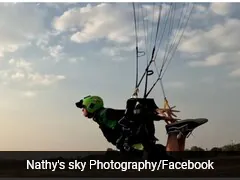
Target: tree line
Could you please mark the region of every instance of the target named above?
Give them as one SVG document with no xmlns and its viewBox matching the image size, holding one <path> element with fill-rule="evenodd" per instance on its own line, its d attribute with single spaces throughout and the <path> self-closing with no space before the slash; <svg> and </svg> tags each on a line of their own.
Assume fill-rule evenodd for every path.
<svg viewBox="0 0 240 180">
<path fill-rule="evenodd" d="M 186 149 L 184 150 L 187 151 L 240 151 L 240 143 L 236 144 L 231 144 L 225 145 L 221 147 L 214 147 L 210 149 L 205 149 L 201 147 L 195 146 L 190 147 L 192 148 Z"/>
</svg>

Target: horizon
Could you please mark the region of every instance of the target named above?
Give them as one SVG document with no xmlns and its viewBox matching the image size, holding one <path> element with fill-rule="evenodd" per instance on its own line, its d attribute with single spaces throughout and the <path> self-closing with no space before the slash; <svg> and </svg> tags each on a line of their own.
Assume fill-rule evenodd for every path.
<svg viewBox="0 0 240 180">
<path fill-rule="evenodd" d="M 0 3 L 0 87 L 1 97 L 0 105 L 1 133 L 0 140 L 2 145 L 0 150 L 83 150 L 96 151 L 114 147 L 106 141 L 96 123 L 83 117 L 81 111 L 75 107 L 75 102 L 88 95 L 98 95 L 102 97 L 106 107 L 117 108 L 125 108 L 127 99 L 131 97 L 134 90 L 136 74 L 135 69 L 135 39 L 133 15 L 131 3 Z M 195 3 L 193 11 L 180 43 L 163 79 L 163 83 L 170 106 L 176 105 L 176 109 L 182 111 L 177 114 L 180 119 L 199 118 L 208 118 L 208 122 L 193 131 L 193 135 L 186 140 L 186 149 L 193 146 L 207 148 L 220 147 L 233 142 L 240 143 L 240 134 L 238 130 L 240 126 L 239 115 L 240 69 L 239 52 L 240 4 L 234 3 L 214 3 Z M 165 145 L 167 138 L 165 130 L 165 122 L 156 122 L 156 136 L 161 144 Z M 163 107 L 162 89 L 157 84 L 150 95 L 159 107 Z M 139 74 L 141 76 L 146 65 L 145 57 L 139 60 L 141 64 Z M 151 5 L 148 4 L 144 7 L 148 15 Z M 164 13 L 169 7 L 168 3 L 163 6 Z M 165 49 L 160 49 L 159 55 L 163 55 Z M 182 9 L 180 5 L 177 14 Z M 143 93 L 142 86 L 139 94 Z M 152 82 L 147 86 L 151 87 Z"/>
</svg>

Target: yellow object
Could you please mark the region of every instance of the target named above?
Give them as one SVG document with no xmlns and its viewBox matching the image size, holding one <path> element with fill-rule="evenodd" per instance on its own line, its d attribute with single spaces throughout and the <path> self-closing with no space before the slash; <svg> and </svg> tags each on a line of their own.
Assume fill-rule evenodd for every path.
<svg viewBox="0 0 240 180">
<path fill-rule="evenodd" d="M 164 110 L 169 109 L 170 109 L 170 107 L 167 99 L 165 97 L 164 100 Z"/>
<path fill-rule="evenodd" d="M 144 146 L 140 143 L 132 145 L 133 148 L 137 150 L 143 151 L 144 150 Z"/>
</svg>

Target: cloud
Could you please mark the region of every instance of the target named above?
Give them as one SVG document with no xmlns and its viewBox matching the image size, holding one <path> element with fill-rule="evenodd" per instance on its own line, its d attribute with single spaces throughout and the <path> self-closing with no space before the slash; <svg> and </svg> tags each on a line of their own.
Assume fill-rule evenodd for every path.
<svg viewBox="0 0 240 180">
<path fill-rule="evenodd" d="M 14 66 L 16 68 L 20 70 L 24 70 L 28 72 L 31 72 L 32 70 L 32 63 L 29 62 L 23 59 L 17 59 L 19 60 L 14 59 L 10 59 L 9 62 L 9 64 Z"/>
<path fill-rule="evenodd" d="M 71 35 L 71 40 L 77 43 L 85 43 L 102 39 L 118 43 L 129 43 L 135 41 L 135 36 L 132 4 L 128 3 L 121 4 L 109 3 L 102 3 L 95 6 L 89 4 L 84 7 L 74 8 L 70 9 L 66 11 L 60 16 L 55 18 L 53 22 L 53 27 L 61 32 L 70 32 L 75 31 L 75 33 Z M 135 8 L 137 17 L 138 35 L 141 41 L 147 33 L 151 34 L 152 30 L 151 28 L 155 28 L 156 24 L 158 20 L 158 14 L 160 10 L 161 12 L 161 20 L 168 16 L 169 16 L 171 11 L 175 9 L 175 20 L 178 21 L 182 13 L 189 11 L 189 7 L 182 4 L 170 7 L 172 6 L 166 4 L 162 4 L 161 3 L 162 7 L 159 11 L 159 4 L 155 6 L 151 5 L 143 5 L 142 4 L 140 8 L 137 3 Z M 145 28 L 142 23 L 142 20 L 144 20 Z M 154 26 L 152 26 L 152 21 L 154 21 Z"/>
<path fill-rule="evenodd" d="M 193 67 L 198 67 L 198 66 L 202 67 L 207 66 L 217 66 L 221 65 L 234 63 L 238 63 L 238 59 L 239 59 L 240 52 L 232 53 L 221 52 L 213 55 L 208 56 L 204 61 L 192 61 L 188 64 Z"/>
<path fill-rule="evenodd" d="M 17 72 L 13 74 L 12 73 L 11 77 L 14 81 L 16 79 L 19 80 L 23 80 L 25 78 L 25 74 L 21 72 Z"/>
<path fill-rule="evenodd" d="M 69 61 L 71 63 L 76 63 L 80 61 L 85 61 L 87 59 L 84 57 L 79 57 L 77 58 L 70 58 Z"/>
<path fill-rule="evenodd" d="M 118 62 L 126 61 L 126 60 L 130 58 L 128 58 L 129 53 L 132 53 L 133 55 L 133 52 L 136 48 L 136 44 L 134 43 L 128 43 L 124 45 L 115 44 L 111 46 L 107 46 L 102 48 L 100 51 L 102 54 L 111 58 L 111 60 Z M 140 40 L 138 44 L 138 45 L 140 52 L 143 48 L 144 50 L 144 45 L 145 45 L 143 40 Z"/>
<path fill-rule="evenodd" d="M 64 48 L 62 47 L 64 46 L 58 45 L 54 46 L 49 47 L 49 52 L 50 56 L 51 56 L 56 59 L 63 57 L 65 55 L 63 51 Z"/>
<path fill-rule="evenodd" d="M 132 7 L 127 4 L 108 4 L 102 3 L 92 7 L 91 3 L 84 7 L 76 8 L 71 9 L 65 12 L 59 17 L 55 18 L 53 24 L 56 29 L 63 32 L 65 31 L 78 30 L 71 36 L 71 40 L 77 43 L 84 43 L 103 38 L 120 43 L 130 42 L 131 38 L 134 34 L 133 29 L 133 22 L 131 18 L 132 16 Z"/>
<path fill-rule="evenodd" d="M 118 61 L 125 60 L 129 52 L 134 53 L 136 46 L 136 42 L 132 3 L 101 3 L 96 5 L 88 4 L 83 7 L 72 8 L 66 11 L 59 16 L 55 17 L 53 21 L 53 27 L 61 33 L 70 33 L 70 40 L 76 43 L 83 43 L 98 42 L 105 47 L 100 50 L 102 54 L 108 56 L 112 59 Z M 141 51 L 144 50 L 149 57 L 152 50 L 154 41 L 150 39 L 155 38 L 155 34 L 159 9 L 159 3 L 156 6 L 144 4 L 143 5 L 135 4 L 136 8 L 137 21 L 138 31 L 138 46 Z M 160 27 L 164 27 L 166 17 L 170 17 L 174 19 L 174 27 L 178 27 L 179 18 L 181 17 L 181 22 L 185 21 L 192 6 L 187 4 L 176 4 L 171 7 L 167 4 L 162 3 Z M 167 31 L 163 31 L 164 28 L 160 28 L 159 40 L 162 33 L 165 32 L 164 36 L 167 36 Z M 172 9 L 176 13 L 171 16 Z M 175 40 L 179 40 L 180 34 L 177 37 Z M 170 19 L 167 24 L 170 26 Z M 173 28 L 173 31 L 176 35 L 176 32 Z M 162 41 L 167 40 L 164 37 Z M 144 26 L 142 21 L 142 20 L 144 20 Z M 145 40 L 148 41 L 146 45 Z M 165 28 L 169 29 L 169 27 Z"/>
<path fill-rule="evenodd" d="M 156 6 L 152 5 L 142 5 L 141 9 L 140 11 L 135 3 L 136 10 L 135 8 L 136 12 L 136 14 L 140 13 L 145 12 L 145 19 L 144 17 L 145 21 L 147 19 L 152 21 L 157 22 L 158 20 L 159 13 L 161 13 L 161 16 L 166 16 L 169 11 L 171 7 L 171 6 L 163 3 L 161 4 L 157 4 Z M 142 10 L 144 11 L 141 11 Z"/>
<path fill-rule="evenodd" d="M 101 49 L 101 53 L 106 56 L 109 56 L 110 57 L 112 61 L 121 62 L 127 60 L 127 56 L 125 56 L 124 52 L 126 52 L 130 51 L 130 49 L 118 47 L 105 47 Z"/>
<path fill-rule="evenodd" d="M 228 75 L 231 77 L 240 77 L 240 68 L 234 70 Z"/>
<path fill-rule="evenodd" d="M 0 36 L 1 41 L 0 44 L 0 56 L 5 56 L 5 53 L 14 52 L 20 48 L 29 45 L 31 40 L 38 37 L 43 32 L 45 28 L 44 21 L 44 16 L 45 18 L 44 12 L 33 5 L 29 4 L 20 3 L 16 4 L 10 3 L 0 4 L 0 10 L 1 14 L 0 19 L 0 27 L 1 31 Z"/>
<path fill-rule="evenodd" d="M 33 43 L 36 45 L 38 49 L 36 50 L 40 53 L 42 53 L 42 58 L 40 59 L 47 60 L 55 60 L 53 61 L 58 62 L 61 60 L 65 58 L 67 58 L 68 55 L 66 51 L 65 50 L 66 41 L 64 40 L 65 36 L 59 36 L 59 32 L 57 32 L 53 30 L 47 30 L 47 32 L 43 35 L 39 36 L 39 38 Z"/>
<path fill-rule="evenodd" d="M 52 37 L 57 37 L 60 33 L 58 31 L 52 30 L 47 29 L 46 32 L 45 31 L 43 35 L 42 33 L 39 37 L 38 39 L 37 37 L 35 44 L 43 50 L 46 50 L 48 45 L 49 45 L 49 41 L 50 41 Z"/>
<path fill-rule="evenodd" d="M 114 46 L 110 46 L 104 47 L 101 49 L 101 52 L 106 55 L 113 56 L 115 56 L 123 53 L 124 52 L 131 52 L 136 49 L 136 43 L 130 42 L 132 43 L 128 43 L 123 46 L 118 44 L 114 44 Z M 145 42 L 142 40 L 138 42 L 138 47 L 139 49 L 144 48 Z"/>
<path fill-rule="evenodd" d="M 231 13 L 231 10 L 232 4 L 228 2 L 229 3 L 223 2 L 213 2 L 215 3 L 211 3 L 210 7 L 210 11 L 211 10 L 218 15 L 225 16 Z"/>
<path fill-rule="evenodd" d="M 36 92 L 30 91 L 25 91 L 27 92 L 23 92 L 23 96 L 28 98 L 32 98 L 36 96 Z"/>
<path fill-rule="evenodd" d="M 106 47 L 102 48 L 101 52 L 105 55 L 110 56 L 113 56 L 111 57 L 116 56 L 120 56 L 121 55 L 119 49 L 115 48 Z"/>
<path fill-rule="evenodd" d="M 16 82 L 18 86 L 13 86 L 17 88 L 23 89 L 21 88 L 27 88 L 31 87 L 32 88 L 47 87 L 54 84 L 58 82 L 66 79 L 67 78 L 63 75 L 47 74 L 38 72 L 34 67 L 32 63 L 21 58 L 17 59 L 10 59 L 8 64 L 10 65 L 4 69 L 0 70 L 0 78 L 5 84 L 6 85 L 16 85 Z"/>
<path fill-rule="evenodd" d="M 47 86 L 57 82 L 61 80 L 67 79 L 66 78 L 66 77 L 62 75 L 45 74 L 43 75 L 39 73 L 32 73 L 28 75 L 27 79 L 30 80 L 30 85 L 42 85 Z"/>
<path fill-rule="evenodd" d="M 8 43 L 10 44 L 7 43 L 5 44 L 1 44 L 0 47 L 0 57 L 4 57 L 4 55 L 7 51 L 9 53 L 14 52 L 20 48 L 18 47 L 24 44 L 14 44 Z"/>
<path fill-rule="evenodd" d="M 201 30 L 194 30 L 188 29 L 188 30 L 185 34 L 183 39 L 180 45 L 179 46 L 179 51 L 187 53 L 201 53 L 206 52 L 204 53 L 212 52 L 214 53 L 219 52 L 230 51 L 230 52 L 234 51 L 238 51 L 240 47 L 239 40 L 239 34 L 238 30 L 240 27 L 240 20 L 238 19 L 227 19 L 224 23 L 220 24 L 216 24 L 212 26 L 209 30 L 205 31 L 200 29 Z"/>
<path fill-rule="evenodd" d="M 220 22 L 226 19 L 227 18 L 231 17 L 234 13 L 236 6 L 233 4 L 235 3 L 216 2 L 212 2 L 214 3 L 196 4 L 195 4 L 193 13 L 192 14 L 190 21 L 191 21 L 191 24 L 195 24 L 195 26 L 203 28 L 208 28 L 213 23 Z M 240 9 L 236 9 L 237 13 L 239 10 Z M 201 21 L 201 23 L 197 23 L 200 21 Z"/>
<path fill-rule="evenodd" d="M 23 81 L 27 76 L 27 74 L 32 72 L 33 71 L 32 64 L 29 62 L 25 60 L 20 58 L 21 59 L 15 60 L 17 59 L 10 59 L 8 63 L 10 65 L 9 68 L 3 69 L 5 70 L 0 70 L 0 78 L 1 78 L 5 81 Z"/>
<path fill-rule="evenodd" d="M 238 29 L 240 28 L 240 19 L 232 18 L 224 18 L 221 22 L 217 21 L 213 24 L 207 29 L 198 29 L 188 28 L 178 48 L 179 52 L 187 54 L 191 56 L 193 55 L 195 56 L 195 60 L 188 63 L 190 67 L 212 67 L 223 66 L 223 64 L 225 68 L 231 67 L 232 69 L 230 74 L 229 72 L 229 76 L 234 77 L 238 77 L 238 71 L 233 69 L 240 67 L 239 58 L 240 53 L 239 48 L 240 50 L 240 43 L 239 45 L 240 38 Z M 213 3 L 210 7 L 211 10 L 217 12 L 218 15 L 223 16 L 229 14 L 231 9 L 230 5 L 224 4 L 217 4 Z M 220 9 L 224 9 L 224 11 L 220 13 Z"/>
</svg>

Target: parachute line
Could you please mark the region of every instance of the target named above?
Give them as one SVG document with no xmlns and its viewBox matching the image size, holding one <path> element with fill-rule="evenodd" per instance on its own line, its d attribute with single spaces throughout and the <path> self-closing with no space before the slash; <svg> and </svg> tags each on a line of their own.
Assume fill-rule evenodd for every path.
<svg viewBox="0 0 240 180">
<path fill-rule="evenodd" d="M 138 53 L 139 55 L 138 48 L 138 36 L 137 29 L 136 16 L 135 5 L 136 4 L 132 3 L 133 7 L 134 17 L 135 33 L 136 43 L 136 83 L 135 87 L 137 88 L 138 78 Z"/>
<path fill-rule="evenodd" d="M 155 3 L 152 5 L 147 4 L 142 5 L 138 3 L 138 10 L 133 2 L 133 9 L 134 19 L 136 42 L 136 83 L 135 88 L 138 89 L 142 82 L 145 76 L 144 98 L 147 98 L 150 93 L 153 89 L 159 80 L 165 100 L 166 96 L 162 80 L 165 73 L 176 52 L 184 33 L 191 15 L 194 5 L 191 3 L 185 3 L 181 6 L 180 4 L 181 9 L 176 6 L 180 3 L 161 3 L 155 7 Z M 141 77 L 139 82 L 138 72 L 139 70 L 139 59 L 140 55 L 139 46 L 139 41 L 141 44 L 140 46 L 145 45 L 146 59 L 147 64 Z M 153 75 L 156 70 L 157 74 L 157 78 L 154 82 L 150 89 L 148 91 L 148 86 L 149 76 Z M 157 64 L 157 59 L 160 49 L 164 49 L 161 52 L 162 58 L 158 58 L 162 61 L 159 70 Z M 140 33 L 138 35 L 138 30 L 140 27 L 138 22 L 140 19 L 140 14 L 141 12 L 142 23 L 141 23 L 143 27 Z M 150 69 L 151 64 L 155 67 L 154 71 Z M 152 28 L 148 27 L 152 25 Z M 150 10 L 152 11 L 150 15 Z M 160 47 L 164 46 L 164 48 Z"/>
<path fill-rule="evenodd" d="M 160 73 L 158 73 L 158 77 L 154 84 L 153 85 L 148 92 L 147 95 L 149 95 L 152 90 L 155 86 L 158 81 L 159 81 L 163 92 L 164 95 L 165 94 L 162 82 L 163 75 L 164 75 L 167 69 L 167 68 L 169 65 L 180 42 L 185 31 L 187 25 L 190 18 L 191 12 L 192 14 L 193 7 L 193 5 L 190 11 L 186 22 L 184 28 L 181 26 L 182 30 L 183 28 L 181 35 L 180 33 L 180 37 L 177 43 L 175 44 L 178 44 L 174 47 L 174 51 L 171 56 L 165 69 L 161 75 L 161 73 L 163 69 L 163 64 L 161 70 L 160 69 Z M 177 34 L 174 38 L 174 42 L 175 42 Z M 164 65 L 165 64 L 167 60 L 165 59 Z M 180 19 L 178 24 L 180 24 L 180 20 L 181 21 Z M 181 12 L 181 18 L 182 16 L 183 12 L 182 14 Z M 166 98 L 165 95 L 164 96 L 164 98 Z M 174 43 L 171 45 L 173 46 Z M 156 64 L 155 65 L 156 67 Z"/>
<path fill-rule="evenodd" d="M 158 21 L 157 24 L 157 28 L 156 32 L 155 39 L 154 47 L 153 47 L 151 59 L 149 63 L 149 66 L 147 66 L 146 71 L 147 73 L 149 72 L 149 68 L 151 64 L 154 60 L 154 58 L 156 46 L 157 39 L 159 30 L 161 15 L 161 4 L 159 7 Z M 144 97 L 145 99 L 147 96 L 147 90 L 148 78 L 149 74 L 148 74 L 146 75 L 145 79 L 146 77 L 145 82 Z"/>
</svg>

